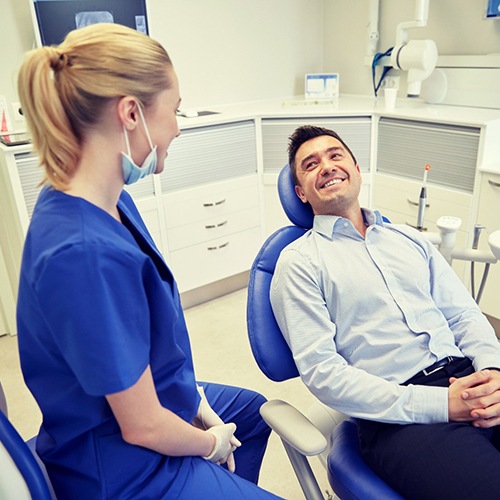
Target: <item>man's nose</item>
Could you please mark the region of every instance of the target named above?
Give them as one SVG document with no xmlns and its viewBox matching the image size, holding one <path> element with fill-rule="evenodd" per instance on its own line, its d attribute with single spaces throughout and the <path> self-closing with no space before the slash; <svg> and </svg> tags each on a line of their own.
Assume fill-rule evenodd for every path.
<svg viewBox="0 0 500 500">
<path fill-rule="evenodd" d="M 336 167 L 334 163 L 326 159 L 322 159 L 320 164 L 321 174 L 323 175 L 327 175 L 336 170 Z"/>
</svg>

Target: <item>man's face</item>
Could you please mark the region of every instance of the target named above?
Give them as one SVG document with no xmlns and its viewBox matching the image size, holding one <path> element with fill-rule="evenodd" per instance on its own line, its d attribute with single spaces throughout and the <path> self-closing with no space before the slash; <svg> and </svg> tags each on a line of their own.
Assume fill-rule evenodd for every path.
<svg viewBox="0 0 500 500">
<path fill-rule="evenodd" d="M 342 143 L 333 137 L 325 135 L 314 138 L 302 144 L 295 155 L 296 165 L 296 171 L 299 184 L 295 188 L 297 194 L 304 203 L 309 201 L 315 215 L 333 215 L 346 216 L 350 210 L 359 208 L 358 198 L 361 186 L 361 178 L 360 169 Z"/>
</svg>

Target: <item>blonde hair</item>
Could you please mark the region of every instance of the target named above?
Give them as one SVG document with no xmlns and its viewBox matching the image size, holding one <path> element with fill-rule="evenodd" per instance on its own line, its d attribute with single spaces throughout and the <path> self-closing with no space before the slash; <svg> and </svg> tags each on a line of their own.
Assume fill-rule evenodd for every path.
<svg viewBox="0 0 500 500">
<path fill-rule="evenodd" d="M 89 26 L 70 32 L 60 45 L 40 48 L 28 52 L 20 69 L 18 81 L 18 91 L 22 109 L 32 136 L 35 149 L 45 170 L 45 181 L 60 189 L 65 189 L 77 166 L 80 156 L 80 147 L 84 131 L 99 121 L 105 105 L 112 99 L 132 95 L 145 107 L 150 106 L 159 92 L 172 86 L 166 69 L 172 66 L 169 56 L 161 45 L 146 35 L 120 25 L 103 23 Z"/>
</svg>

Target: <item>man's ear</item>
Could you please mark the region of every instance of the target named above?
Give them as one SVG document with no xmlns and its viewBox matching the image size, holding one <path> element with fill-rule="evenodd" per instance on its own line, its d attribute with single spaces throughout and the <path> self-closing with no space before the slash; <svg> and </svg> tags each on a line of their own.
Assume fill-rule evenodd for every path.
<svg viewBox="0 0 500 500">
<path fill-rule="evenodd" d="M 120 98 L 118 102 L 117 109 L 119 118 L 125 128 L 130 131 L 135 129 L 139 122 L 139 116 L 138 105 L 137 101 L 134 97 L 130 96 L 125 96 Z"/>
<path fill-rule="evenodd" d="M 303 203 L 307 203 L 308 201 L 306 198 L 300 185 L 295 185 L 295 191 L 297 195 Z"/>
</svg>

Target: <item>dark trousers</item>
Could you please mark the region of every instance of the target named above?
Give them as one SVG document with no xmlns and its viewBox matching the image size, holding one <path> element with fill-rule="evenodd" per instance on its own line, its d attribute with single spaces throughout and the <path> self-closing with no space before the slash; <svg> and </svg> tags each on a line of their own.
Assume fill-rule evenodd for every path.
<svg viewBox="0 0 500 500">
<path fill-rule="evenodd" d="M 466 423 L 412 424 L 408 425 L 388 424 L 358 419 L 358 431 L 363 458 L 374 471 L 406 499 L 426 500 L 430 499 L 479 500 L 500 499 L 500 426 L 483 430 Z M 471 361 L 465 359 L 454 362 L 428 377 L 416 376 L 406 383 L 417 385 L 429 385 L 449 387 L 449 376 L 462 377 L 474 372 Z"/>
</svg>

